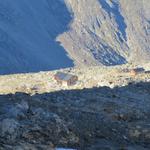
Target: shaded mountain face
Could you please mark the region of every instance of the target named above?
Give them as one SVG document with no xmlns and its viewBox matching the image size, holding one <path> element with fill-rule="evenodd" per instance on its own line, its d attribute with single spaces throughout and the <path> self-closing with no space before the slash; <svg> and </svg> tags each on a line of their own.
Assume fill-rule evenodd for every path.
<svg viewBox="0 0 150 150">
<path fill-rule="evenodd" d="M 0 74 L 4 74 L 26 72 L 35 72 L 45 70 L 51 70 L 74 66 L 74 64 L 78 66 L 93 65 L 114 65 L 123 64 L 129 62 L 136 62 L 140 63 L 149 61 L 150 57 L 150 5 L 149 0 L 125 0 L 127 1 L 121 0 L 44 0 L 40 1 L 34 0 L 6 0 L 0 2 Z"/>
<path fill-rule="evenodd" d="M 64 3 L 57 0 L 44 0 L 40 1 L 34 0 L 13 0 L 15 1 L 8 0 L 0 1 L 0 73 L 10 73 L 29 72 L 56 69 L 73 66 L 73 62 L 67 55 L 65 50 L 55 39 L 58 35 L 68 30 L 68 25 L 72 18 Z"/>
</svg>

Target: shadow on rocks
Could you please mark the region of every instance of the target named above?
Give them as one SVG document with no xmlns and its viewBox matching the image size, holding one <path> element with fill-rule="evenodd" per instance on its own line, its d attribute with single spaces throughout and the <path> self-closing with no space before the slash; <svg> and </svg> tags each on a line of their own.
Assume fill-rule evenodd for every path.
<svg viewBox="0 0 150 150">
<path fill-rule="evenodd" d="M 99 141 L 107 141 L 109 150 L 118 149 L 124 147 L 133 147 L 133 149 L 143 149 L 150 148 L 150 116 L 149 110 L 150 108 L 150 82 L 142 82 L 138 83 L 130 83 L 129 85 L 122 87 L 116 87 L 112 89 L 108 87 L 102 87 L 89 89 L 75 90 L 65 90 L 55 92 L 31 95 L 23 93 L 9 94 L 0 96 L 0 149 L 13 149 L 17 146 L 23 149 L 28 149 L 25 147 L 34 147 L 31 149 L 45 149 L 57 147 L 70 147 L 84 150 L 85 149 L 95 149 L 95 147 L 99 149 L 104 147 L 104 142 L 96 142 Z"/>
</svg>

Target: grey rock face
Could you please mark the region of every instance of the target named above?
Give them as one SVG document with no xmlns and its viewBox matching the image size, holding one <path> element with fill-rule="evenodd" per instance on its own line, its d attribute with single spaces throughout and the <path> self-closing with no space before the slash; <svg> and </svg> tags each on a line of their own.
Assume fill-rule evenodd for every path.
<svg viewBox="0 0 150 150">
<path fill-rule="evenodd" d="M 2 120 L 0 124 L 0 138 L 4 141 L 2 142 L 9 143 L 9 144 L 16 141 L 16 137 L 17 139 L 19 135 L 19 124 L 16 120 L 7 118 L 7 119 Z"/>
<path fill-rule="evenodd" d="M 18 104 L 14 104 L 16 105 L 8 108 L 9 109 L 8 112 L 9 116 L 11 116 L 15 118 L 21 118 L 26 117 L 26 114 L 29 108 L 28 103 L 24 101 L 20 101 L 22 102 L 20 104 L 16 103 Z"/>
<path fill-rule="evenodd" d="M 150 46 L 149 48 L 150 38 L 149 30 L 150 24 L 150 5 L 148 0 L 141 1 L 139 0 L 132 0 L 134 1 L 126 0 L 127 1 L 121 0 L 79 0 L 81 1 L 66 0 L 67 3 L 73 15 L 73 20 L 71 24 L 71 28 L 68 32 L 61 35 L 59 39 L 64 47 L 68 50 L 69 54 L 76 60 L 75 62 L 80 65 L 84 63 L 88 65 L 95 64 L 111 65 L 122 64 L 128 62 L 128 61 L 141 63 L 145 61 L 149 62 L 150 56 Z"/>
</svg>

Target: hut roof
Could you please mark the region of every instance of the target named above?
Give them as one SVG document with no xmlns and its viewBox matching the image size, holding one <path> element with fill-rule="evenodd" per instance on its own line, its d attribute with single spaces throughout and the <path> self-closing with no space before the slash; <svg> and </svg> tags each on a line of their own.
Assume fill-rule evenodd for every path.
<svg viewBox="0 0 150 150">
<path fill-rule="evenodd" d="M 60 80 L 67 81 L 71 79 L 71 78 L 75 76 L 73 75 L 61 72 L 56 72 L 58 73 L 54 76 L 56 77 Z"/>
</svg>

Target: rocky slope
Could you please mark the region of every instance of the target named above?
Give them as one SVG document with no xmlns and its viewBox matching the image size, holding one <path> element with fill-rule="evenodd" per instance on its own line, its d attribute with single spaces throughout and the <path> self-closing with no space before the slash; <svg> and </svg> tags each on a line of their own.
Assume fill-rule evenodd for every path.
<svg viewBox="0 0 150 150">
<path fill-rule="evenodd" d="M 150 39 L 150 5 L 148 0 L 132 0 L 134 1 L 126 0 L 127 1 L 121 0 L 82 0 L 78 1 L 70 0 L 64 0 L 67 4 L 73 15 L 73 20 L 71 24 L 71 30 L 70 30 L 62 35 L 59 38 L 63 46 L 67 49 L 70 56 L 76 60 L 76 63 L 80 65 L 85 64 L 89 65 L 94 64 L 112 65 L 121 64 L 125 63 L 129 61 L 141 63 L 144 61 L 149 61 L 150 57 L 150 49 L 149 45 Z"/>
<path fill-rule="evenodd" d="M 150 120 L 149 114 L 150 104 L 150 64 L 146 64 L 142 67 L 146 70 L 135 75 L 131 74 L 126 70 L 134 67 L 128 65 L 112 67 L 95 67 L 80 69 L 70 68 L 59 71 L 66 72 L 77 75 L 79 79 L 75 85 L 67 87 L 59 84 L 54 80 L 54 75 L 57 71 L 47 72 L 43 72 L 32 74 L 24 74 L 0 76 L 0 145 L 0 150 L 21 150 L 19 149 L 28 150 L 30 149 L 35 150 L 54 150 L 58 147 L 68 147 L 80 150 L 102 150 L 106 149 L 111 150 L 119 150 L 123 149 L 132 150 L 148 150 L 150 147 L 150 130 L 149 126 Z"/>
<path fill-rule="evenodd" d="M 75 64 L 76 66 L 109 65 L 123 64 L 129 61 L 141 63 L 150 59 L 150 49 L 149 45 L 150 41 L 150 5 L 149 0 L 105 0 L 45 0 L 38 2 L 35 0 L 14 0 L 13 2 L 10 0 L 0 1 L 0 70 L 0 74 L 5 74 L 25 72 L 35 72 L 45 70 L 59 69 L 60 68 L 71 67 Z"/>
</svg>

